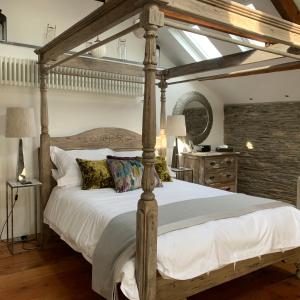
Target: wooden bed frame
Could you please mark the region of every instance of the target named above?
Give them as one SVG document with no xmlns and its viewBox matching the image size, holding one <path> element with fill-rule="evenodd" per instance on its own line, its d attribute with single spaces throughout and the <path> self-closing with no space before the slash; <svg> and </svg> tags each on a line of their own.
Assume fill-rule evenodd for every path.
<svg viewBox="0 0 300 300">
<path fill-rule="evenodd" d="M 292 58 L 297 61 L 286 64 L 279 64 L 275 67 L 251 69 L 237 73 L 223 73 L 220 78 L 225 78 L 281 71 L 300 68 L 300 26 L 230 1 L 219 0 L 108 0 L 105 4 L 67 30 L 48 44 L 35 51 L 39 55 L 40 75 L 41 112 L 40 165 L 40 179 L 43 184 L 41 192 L 42 213 L 49 198 L 52 186 L 51 177 L 50 144 L 56 145 L 66 149 L 81 148 L 111 147 L 117 149 L 114 144 L 121 136 L 125 139 L 119 144 L 122 150 L 124 141 L 125 148 L 136 148 L 136 135 L 127 131 L 122 132 L 104 128 L 102 132 L 96 130 L 73 137 L 59 138 L 50 138 L 48 119 L 47 86 L 49 72 L 56 72 L 56 66 L 65 65 L 72 59 L 72 67 L 83 66 L 82 59 L 78 56 L 85 51 L 65 57 L 64 53 L 99 35 L 135 15 L 140 14 L 140 22 L 90 47 L 86 51 L 118 38 L 142 26 L 145 30 L 145 48 L 144 71 L 145 80 L 142 141 L 144 169 L 142 186 L 143 192 L 138 204 L 137 219 L 136 279 L 141 300 L 168 299 L 183 299 L 204 290 L 282 260 L 297 264 L 297 274 L 299 278 L 300 248 L 281 253 L 269 254 L 262 257 L 239 262 L 235 269 L 230 265 L 207 275 L 184 281 L 162 279 L 156 272 L 157 248 L 157 220 L 158 208 L 153 191 L 154 185 L 151 171 L 154 163 L 156 132 L 156 98 L 155 91 L 157 78 L 160 82 L 161 94 L 161 107 L 160 130 L 164 137 L 166 121 L 166 89 L 168 85 L 194 80 L 211 80 L 219 77 L 199 77 L 177 81 L 168 81 L 173 78 L 241 65 L 250 67 L 253 63 L 278 59 L 284 57 Z M 160 71 L 156 70 L 156 41 L 159 28 L 165 26 L 184 30 L 258 49 Z M 266 42 L 266 48 L 239 41 L 229 39 L 220 34 L 196 30 L 182 23 L 199 25 L 227 33 L 231 33 Z M 125 74 L 130 69 L 131 74 L 135 72 L 141 73 L 141 68 L 112 64 L 113 72 Z M 89 67 L 101 71 L 101 62 Z M 41 236 L 44 241 L 45 230 L 42 226 Z"/>
</svg>

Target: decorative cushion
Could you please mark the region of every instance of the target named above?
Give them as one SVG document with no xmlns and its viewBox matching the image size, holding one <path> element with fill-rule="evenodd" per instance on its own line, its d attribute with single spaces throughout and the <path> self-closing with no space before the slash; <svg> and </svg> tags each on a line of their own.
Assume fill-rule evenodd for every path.
<svg viewBox="0 0 300 300">
<path fill-rule="evenodd" d="M 169 173 L 166 161 L 164 157 L 157 156 L 155 159 L 155 169 L 161 181 L 170 182 L 172 181 L 171 175 Z"/>
<path fill-rule="evenodd" d="M 107 156 L 107 161 L 111 174 L 114 180 L 115 186 L 117 192 L 124 192 L 136 189 L 141 188 L 142 178 L 144 167 L 140 158 L 121 157 Z M 155 186 L 162 186 L 161 182 L 154 168 L 153 168 L 155 179 Z"/>
<path fill-rule="evenodd" d="M 107 161 L 109 168 L 115 184 L 115 188 L 117 192 L 124 192 L 140 188 L 141 184 L 143 169 L 144 168 L 140 160 L 128 159 L 121 160 L 123 159 L 108 158 Z"/>
<path fill-rule="evenodd" d="M 77 158 L 76 160 L 80 169 L 82 176 L 82 190 L 95 189 L 105 188 L 110 187 L 114 187 L 114 184 L 113 179 L 110 173 L 106 160 L 87 160 L 79 159 Z"/>
<path fill-rule="evenodd" d="M 57 147 L 51 146 L 50 149 L 50 155 L 53 162 L 57 168 L 57 172 L 55 172 L 54 177 L 57 182 L 57 185 L 61 187 L 66 186 L 70 187 L 73 186 L 82 186 L 82 178 L 80 170 L 78 165 L 76 162 L 76 158 L 87 160 L 101 160 L 106 159 L 106 155 L 113 155 L 114 151 L 110 149 L 106 148 L 99 149 L 85 150 L 72 150 L 66 151 Z"/>
</svg>

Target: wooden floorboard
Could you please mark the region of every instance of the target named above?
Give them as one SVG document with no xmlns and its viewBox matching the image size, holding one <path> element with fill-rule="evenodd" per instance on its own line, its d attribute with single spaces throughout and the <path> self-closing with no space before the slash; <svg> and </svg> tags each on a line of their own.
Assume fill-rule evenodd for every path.
<svg viewBox="0 0 300 300">
<path fill-rule="evenodd" d="M 0 300 L 81 300 L 101 300 L 103 299 L 91 290 L 91 267 L 89 263 L 84 260 L 80 254 L 76 253 L 72 250 L 64 243 L 59 241 L 54 241 L 47 250 L 36 250 L 12 256 L 7 250 L 5 243 L 0 243 Z M 300 281 L 294 276 L 295 270 L 295 266 L 284 264 L 279 264 L 264 269 L 235 280 L 189 298 L 189 300 L 291 300 L 300 299 Z"/>
</svg>

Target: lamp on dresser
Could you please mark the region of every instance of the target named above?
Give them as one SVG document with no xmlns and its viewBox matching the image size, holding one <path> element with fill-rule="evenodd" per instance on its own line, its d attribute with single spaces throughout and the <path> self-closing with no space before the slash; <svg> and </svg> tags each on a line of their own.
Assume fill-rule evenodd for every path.
<svg viewBox="0 0 300 300">
<path fill-rule="evenodd" d="M 174 115 L 172 116 L 168 116 L 167 119 L 167 127 L 166 131 L 168 136 L 172 136 L 175 137 L 175 144 L 173 148 L 172 162 L 171 166 L 174 168 L 178 168 L 179 167 L 179 163 L 178 142 L 178 137 L 181 137 L 186 136 L 186 129 L 185 116 L 183 115 Z"/>
<path fill-rule="evenodd" d="M 23 184 L 27 183 L 26 176 L 26 172 L 24 163 L 23 146 L 23 142 L 22 138 L 32 137 L 36 137 L 36 130 L 34 112 L 33 108 L 28 108 L 13 107 L 7 108 L 6 121 L 6 138 L 19 138 L 19 147 L 17 167 L 16 180 Z"/>
</svg>

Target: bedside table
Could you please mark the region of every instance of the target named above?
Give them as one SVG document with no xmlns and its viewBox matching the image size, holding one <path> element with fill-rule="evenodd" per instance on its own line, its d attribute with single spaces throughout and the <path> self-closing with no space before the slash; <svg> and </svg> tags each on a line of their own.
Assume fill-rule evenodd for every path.
<svg viewBox="0 0 300 300">
<path fill-rule="evenodd" d="M 6 186 L 6 203 L 7 239 L 7 246 L 12 255 L 24 251 L 15 252 L 14 245 L 20 242 L 29 242 L 36 241 L 37 245 L 34 249 L 36 249 L 39 245 L 37 227 L 38 222 L 40 218 L 39 218 L 38 214 L 40 213 L 40 209 L 38 209 L 38 194 L 40 187 L 42 183 L 35 179 L 30 179 L 30 183 L 27 184 L 23 184 L 15 180 L 7 181 Z M 35 233 L 33 239 L 25 240 L 15 241 L 14 232 L 14 209 L 17 202 L 22 200 L 17 199 L 19 195 L 18 193 L 18 189 L 30 188 L 34 189 L 34 203 L 35 225 Z M 24 249 L 25 251 L 32 249 Z"/>
<path fill-rule="evenodd" d="M 193 169 L 191 168 L 180 167 L 178 168 L 171 168 L 171 172 L 172 170 L 176 175 L 176 179 L 191 182 L 193 182 Z"/>
</svg>

